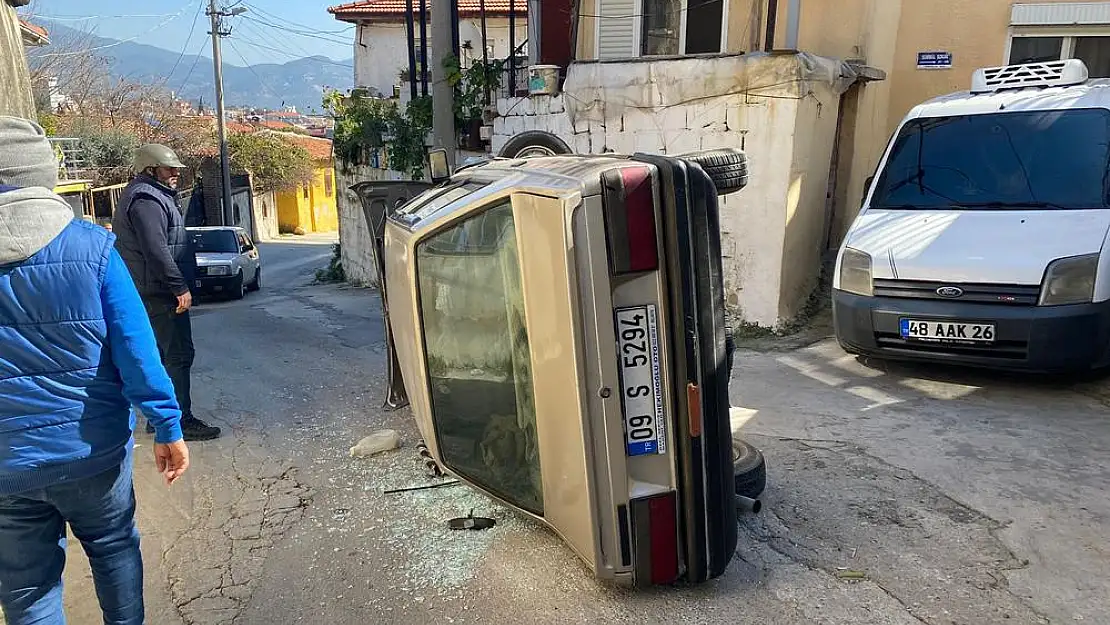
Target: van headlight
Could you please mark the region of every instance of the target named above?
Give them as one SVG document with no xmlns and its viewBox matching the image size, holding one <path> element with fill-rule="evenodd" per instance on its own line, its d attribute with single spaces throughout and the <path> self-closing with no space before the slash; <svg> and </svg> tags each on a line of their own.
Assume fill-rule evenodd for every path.
<svg viewBox="0 0 1110 625">
<path fill-rule="evenodd" d="M 231 271 L 231 267 L 228 265 L 211 265 L 207 267 L 207 274 L 214 276 L 226 276 L 230 275 Z"/>
<path fill-rule="evenodd" d="M 851 248 L 845 248 L 841 257 L 840 278 L 840 290 L 863 296 L 872 296 L 872 260 L 870 254 Z"/>
<path fill-rule="evenodd" d="M 1087 255 L 1063 258 L 1051 262 L 1046 271 L 1038 304 L 1044 306 L 1090 303 L 1093 299 L 1095 279 L 1097 271 L 1099 253 Z"/>
</svg>

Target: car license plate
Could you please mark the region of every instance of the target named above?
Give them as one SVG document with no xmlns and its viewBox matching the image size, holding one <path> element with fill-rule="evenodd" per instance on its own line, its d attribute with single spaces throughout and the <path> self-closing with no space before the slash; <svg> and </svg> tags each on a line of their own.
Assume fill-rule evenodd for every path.
<svg viewBox="0 0 1110 625">
<path fill-rule="evenodd" d="M 666 450 L 666 435 L 662 400 L 660 358 L 656 307 L 651 305 L 617 309 L 616 314 L 616 327 L 621 379 L 621 395 L 624 411 L 624 420 L 627 455 L 663 454 Z"/>
<path fill-rule="evenodd" d="M 903 339 L 948 343 L 989 343 L 995 340 L 995 324 L 906 319 L 902 318 L 900 322 L 900 334 Z"/>
</svg>

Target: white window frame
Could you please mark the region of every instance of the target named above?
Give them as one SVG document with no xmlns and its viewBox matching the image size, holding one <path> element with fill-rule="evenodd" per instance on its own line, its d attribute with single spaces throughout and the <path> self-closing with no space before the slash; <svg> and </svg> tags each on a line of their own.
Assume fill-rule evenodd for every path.
<svg viewBox="0 0 1110 625">
<path fill-rule="evenodd" d="M 633 20 L 633 53 L 632 58 L 651 58 L 651 56 L 642 54 L 644 4 L 651 0 L 636 0 L 637 7 Z M 728 29 L 731 0 L 721 0 L 722 4 L 721 33 L 721 44 L 717 54 L 727 53 L 728 48 Z M 681 0 L 681 12 L 679 40 L 679 56 L 687 56 L 686 49 L 686 39 L 688 8 L 690 0 Z M 595 58 L 600 58 L 601 38 L 601 23 L 604 18 L 594 19 Z M 594 6 L 600 6 L 599 2 Z"/>
<path fill-rule="evenodd" d="M 1058 37 L 1062 38 L 1060 60 L 1075 58 L 1076 39 L 1087 37 L 1110 37 L 1110 23 L 1104 27 L 1083 26 L 1078 28 L 1063 26 L 1055 28 L 1051 27 L 1023 28 L 1017 29 L 1010 27 L 1001 65 L 1009 65 L 1013 40 L 1019 38 L 1039 38 Z"/>
</svg>

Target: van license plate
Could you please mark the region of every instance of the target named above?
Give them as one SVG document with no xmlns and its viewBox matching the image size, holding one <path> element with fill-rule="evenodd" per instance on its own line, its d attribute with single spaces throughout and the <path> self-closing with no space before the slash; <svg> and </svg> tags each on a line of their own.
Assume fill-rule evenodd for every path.
<svg viewBox="0 0 1110 625">
<path fill-rule="evenodd" d="M 616 329 L 621 378 L 621 396 L 623 405 L 627 455 L 663 454 L 666 450 L 666 435 L 662 401 L 660 358 L 656 307 L 651 305 L 617 309 L 616 314 Z"/>
<path fill-rule="evenodd" d="M 900 322 L 900 334 L 903 339 L 947 343 L 992 343 L 995 339 L 995 324 L 918 320 L 902 318 Z"/>
</svg>

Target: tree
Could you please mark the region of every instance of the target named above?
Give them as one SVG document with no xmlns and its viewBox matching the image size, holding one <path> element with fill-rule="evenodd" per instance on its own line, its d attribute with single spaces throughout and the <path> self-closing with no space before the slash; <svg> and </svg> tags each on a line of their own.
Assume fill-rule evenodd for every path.
<svg viewBox="0 0 1110 625">
<path fill-rule="evenodd" d="M 229 136 L 228 142 L 232 168 L 239 172 L 249 172 L 256 186 L 264 190 L 286 190 L 301 184 L 311 183 L 314 175 L 314 168 L 311 156 L 307 150 L 290 139 L 278 133 L 267 132 L 234 133 Z"/>
</svg>

